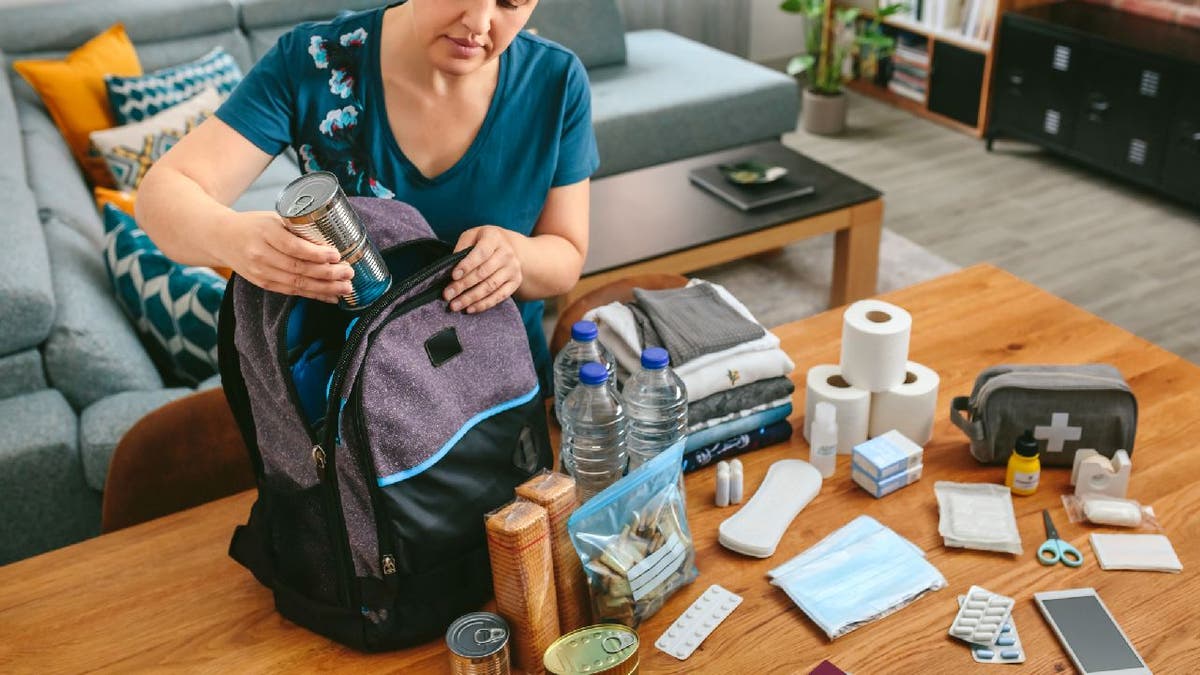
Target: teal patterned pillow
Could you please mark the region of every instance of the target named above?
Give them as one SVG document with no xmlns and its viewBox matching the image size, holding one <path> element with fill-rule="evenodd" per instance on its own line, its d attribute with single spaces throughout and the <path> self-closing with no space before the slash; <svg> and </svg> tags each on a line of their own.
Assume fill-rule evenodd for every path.
<svg viewBox="0 0 1200 675">
<path fill-rule="evenodd" d="M 184 266 L 169 260 L 138 225 L 133 218 L 110 204 L 104 208 L 105 239 L 105 262 L 117 299 L 144 338 L 161 349 L 176 377 L 183 382 L 194 385 L 217 373 L 217 318 L 226 285 L 226 281 L 208 268 Z"/>
<path fill-rule="evenodd" d="M 106 75 L 105 82 L 110 104 L 118 126 L 141 121 L 193 97 L 206 88 L 215 88 L 223 98 L 235 88 L 242 78 L 242 73 L 233 57 L 221 47 L 217 47 L 200 59 L 187 63 L 162 69 L 145 75 L 129 77 Z"/>
</svg>

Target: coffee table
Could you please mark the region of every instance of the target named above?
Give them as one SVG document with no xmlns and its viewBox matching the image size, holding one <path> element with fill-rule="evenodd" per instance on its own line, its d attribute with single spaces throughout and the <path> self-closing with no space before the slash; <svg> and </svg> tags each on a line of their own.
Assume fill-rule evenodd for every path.
<svg viewBox="0 0 1200 675">
<path fill-rule="evenodd" d="M 926 452 L 925 477 L 918 483 L 877 501 L 850 482 L 847 457 L 839 457 L 837 473 L 792 524 L 772 559 L 749 559 L 717 545 L 716 528 L 733 510 L 713 507 L 714 469 L 708 468 L 687 476 L 689 522 L 695 537 L 700 579 L 677 594 L 642 627 L 642 673 L 807 673 L 824 658 L 854 673 L 974 673 L 967 647 L 946 635 L 956 609 L 955 596 L 975 584 L 1017 598 L 1014 617 L 1029 659 L 1017 672 L 1071 672 L 1070 662 L 1030 600 L 1036 591 L 1093 586 L 1156 674 L 1200 672 L 1200 632 L 1195 631 L 1200 584 L 1200 490 L 1194 489 L 1200 461 L 1194 442 L 1200 431 L 1200 368 L 994 267 L 979 266 L 883 296 L 909 310 L 914 318 L 911 356 L 942 374 L 939 411 L 948 411 L 951 396 L 967 393 L 978 370 L 999 362 L 1110 362 L 1122 370 L 1138 398 L 1140 415 L 1130 496 L 1152 505 L 1184 564 L 1182 574 L 1100 571 L 1086 535 L 1095 529 L 1068 522 L 1058 496 L 1068 490 L 1069 470 L 1045 469 L 1037 494 L 1013 500 L 1026 552 L 1020 556 L 943 548 L 938 532 L 933 481 L 1003 482 L 1003 466 L 980 466 L 968 454 L 966 438 L 941 413 Z M 448 658 L 441 640 L 392 654 L 362 655 L 288 623 L 274 611 L 270 594 L 225 554 L 231 530 L 246 517 L 254 495 L 248 492 L 0 568 L 0 672 L 142 671 L 269 672 L 326 671 L 420 673 L 449 673 Z M 791 558 L 861 513 L 871 515 L 920 547 L 948 580 L 949 587 L 831 643 L 765 576 L 766 571 Z M 679 662 L 651 646 L 669 623 L 713 582 L 744 597 L 744 601 L 687 662 Z M 798 366 L 794 377 L 801 385 L 808 366 L 838 360 L 842 312 L 831 311 L 775 329 Z M 1042 567 L 1033 556 L 1044 536 L 1041 509 L 1050 508 L 1061 536 L 1085 553 L 1083 568 Z M 753 492 L 774 460 L 808 456 L 799 434 L 789 443 L 743 455 L 747 492 Z M 796 394 L 796 410 L 803 410 L 803 386 Z"/>
<path fill-rule="evenodd" d="M 819 234 L 836 233 L 830 304 L 836 307 L 875 293 L 883 207 L 879 191 L 775 142 L 766 142 L 663 164 L 596 180 L 591 189 L 590 247 L 581 279 L 573 290 L 558 299 L 561 308 L 589 291 L 620 278 L 642 273 L 687 273 L 778 248 Z M 688 173 L 693 169 L 746 159 L 754 156 L 789 169 L 789 176 L 814 185 L 814 194 L 744 212 L 689 182 Z"/>
</svg>

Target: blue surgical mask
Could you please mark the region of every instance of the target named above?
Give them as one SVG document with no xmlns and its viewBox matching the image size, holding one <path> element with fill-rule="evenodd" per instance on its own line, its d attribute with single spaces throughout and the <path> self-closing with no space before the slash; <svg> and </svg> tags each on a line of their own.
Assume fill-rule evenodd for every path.
<svg viewBox="0 0 1200 675">
<path fill-rule="evenodd" d="M 925 593 L 946 587 L 945 578 L 925 558 L 923 552 L 913 544 L 869 516 L 860 516 L 799 555 L 768 573 L 773 584 L 780 587 L 832 640 L 864 624 L 901 609 Z"/>
</svg>

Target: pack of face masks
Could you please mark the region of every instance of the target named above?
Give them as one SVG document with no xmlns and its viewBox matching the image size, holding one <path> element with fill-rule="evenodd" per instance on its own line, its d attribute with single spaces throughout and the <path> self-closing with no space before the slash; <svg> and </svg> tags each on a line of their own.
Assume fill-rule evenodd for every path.
<svg viewBox="0 0 1200 675">
<path fill-rule="evenodd" d="M 781 588 L 832 640 L 860 626 L 901 609 L 926 593 L 946 587 L 946 579 L 926 558 L 919 548 L 869 516 L 859 516 L 806 551 L 768 573 L 773 584 Z"/>
</svg>

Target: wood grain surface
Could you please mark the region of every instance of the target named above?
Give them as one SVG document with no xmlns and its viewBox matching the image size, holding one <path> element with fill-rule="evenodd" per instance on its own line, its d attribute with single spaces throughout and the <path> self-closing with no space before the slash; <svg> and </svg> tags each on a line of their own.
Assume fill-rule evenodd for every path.
<svg viewBox="0 0 1200 675">
<path fill-rule="evenodd" d="M 1093 586 L 1156 674 L 1200 672 L 1200 525 L 1199 454 L 1200 368 L 992 267 L 979 266 L 883 297 L 908 309 L 914 317 L 911 358 L 937 370 L 943 379 L 934 438 L 926 447 L 924 479 L 878 501 L 850 482 L 847 457 L 839 457 L 838 472 L 791 525 L 772 559 L 750 559 L 723 549 L 715 542 L 718 523 L 736 511 L 712 506 L 713 468 L 687 476 L 689 516 L 701 575 L 640 629 L 642 673 L 807 673 L 824 658 L 853 673 L 955 673 L 987 668 L 974 664 L 965 645 L 946 635 L 956 609 L 955 596 L 974 584 L 1017 598 L 1014 616 L 1028 656 L 1026 664 L 1006 667 L 1003 672 L 1068 673 L 1073 667 L 1031 601 L 1036 591 Z M 269 593 L 225 554 L 232 528 L 245 519 L 254 494 L 242 494 L 0 568 L 0 672 L 134 672 L 163 670 L 209 672 L 450 672 L 442 641 L 391 654 L 361 655 L 288 623 L 274 611 Z M 1139 421 L 1130 496 L 1152 505 L 1185 566 L 1182 574 L 1100 571 L 1086 536 L 1093 531 L 1113 531 L 1069 523 L 1059 499 L 1068 488 L 1069 470 L 1046 469 L 1036 495 L 1013 500 L 1026 553 L 1018 556 L 943 548 L 938 532 L 933 481 L 1003 482 L 1004 468 L 978 465 L 968 454 L 966 440 L 945 416 L 952 396 L 968 393 L 975 375 L 986 366 L 1003 362 L 1081 363 L 1112 362 L 1125 376 L 1139 399 Z M 950 584 L 894 614 L 831 642 L 764 575 L 860 514 L 870 514 L 923 549 Z M 687 662 L 680 662 L 656 650 L 651 644 L 689 604 L 714 582 L 744 597 L 744 601 Z M 835 310 L 775 329 L 798 366 L 793 378 L 802 385 L 807 368 L 838 359 L 842 312 Z M 1083 568 L 1042 567 L 1033 554 L 1045 537 L 1039 512 L 1049 507 L 1061 535 L 1085 553 Z M 746 492 L 751 495 L 774 460 L 807 457 L 807 447 L 798 433 L 791 443 L 744 455 Z M 803 411 L 803 386 L 795 397 L 797 411 Z"/>
</svg>

